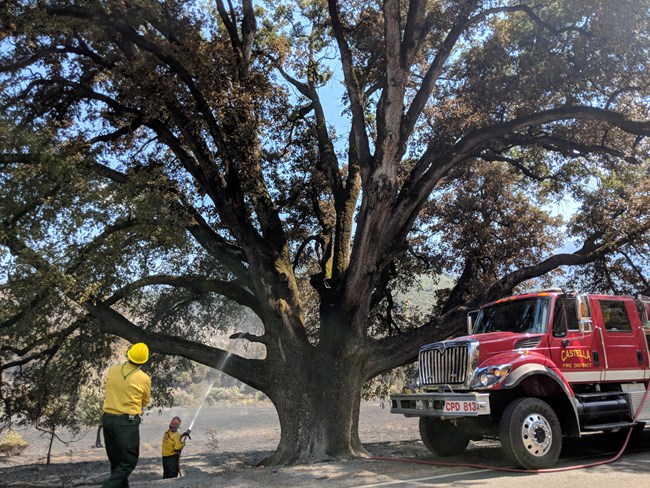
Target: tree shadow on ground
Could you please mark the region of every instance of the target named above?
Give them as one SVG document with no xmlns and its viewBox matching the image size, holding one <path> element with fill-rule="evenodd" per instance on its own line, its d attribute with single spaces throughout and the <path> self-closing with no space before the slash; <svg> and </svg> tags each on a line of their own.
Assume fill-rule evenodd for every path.
<svg viewBox="0 0 650 488">
<path fill-rule="evenodd" d="M 162 466 L 160 457 L 141 457 L 138 466 L 130 478 L 131 484 L 140 487 L 156 485 L 200 488 L 228 483 L 228 486 L 275 486 L 282 487 L 305 486 L 357 486 L 379 480 L 407 479 L 411 477 L 452 474 L 459 469 L 449 464 L 478 464 L 495 467 L 512 467 L 504 458 L 499 442 L 489 440 L 470 443 L 467 451 L 459 455 L 441 458 L 433 455 L 418 441 L 371 443 L 364 446 L 371 457 L 306 465 L 257 468 L 257 463 L 269 455 L 272 451 L 261 450 L 190 453 L 180 458 L 183 477 L 176 480 L 162 480 Z M 11 482 L 39 483 L 50 482 L 49 486 L 70 487 L 80 480 L 99 479 L 109 471 L 108 461 L 60 462 L 49 465 L 39 464 L 9 465 L 6 459 L 0 461 L 0 487 L 9 486 Z M 625 442 L 625 433 L 615 433 L 594 435 L 581 439 L 567 439 L 564 443 L 558 467 L 578 465 L 612 458 Z M 650 452 L 650 430 L 633 436 L 627 449 L 629 453 Z M 615 466 L 618 472 L 650 471 L 650 460 L 627 462 L 625 454 Z M 503 476 L 526 476 L 526 473 L 509 473 L 487 470 L 472 475 L 472 480 L 487 479 Z M 394 461 L 372 459 L 387 458 Z"/>
</svg>

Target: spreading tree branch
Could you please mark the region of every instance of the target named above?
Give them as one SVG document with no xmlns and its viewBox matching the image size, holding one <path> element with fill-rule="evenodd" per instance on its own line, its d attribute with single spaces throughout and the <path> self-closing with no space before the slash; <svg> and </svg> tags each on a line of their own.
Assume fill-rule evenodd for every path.
<svg viewBox="0 0 650 488">
<path fill-rule="evenodd" d="M 226 281 L 214 279 L 210 279 L 197 275 L 175 276 L 162 274 L 158 275 L 151 275 L 128 284 L 124 286 L 111 295 L 111 297 L 104 300 L 105 305 L 112 306 L 121 300 L 127 297 L 136 290 L 144 287 L 156 285 L 166 285 L 174 287 L 181 287 L 195 294 L 214 293 L 225 297 L 249 308 L 259 316 L 262 314 L 259 303 L 255 296 L 243 287 L 236 281 Z"/>
<path fill-rule="evenodd" d="M 460 10 L 452 26 L 429 67 L 404 117 L 399 136 L 400 157 L 405 153 L 407 143 L 413 132 L 415 125 L 431 95 L 435 85 L 443 71 L 446 62 L 451 55 L 454 47 L 460 37 L 467 28 L 470 22 L 469 14 L 476 6 L 478 0 L 472 0 L 467 2 L 465 7 Z"/>
<path fill-rule="evenodd" d="M 474 130 L 462 137 L 452 146 L 440 154 L 432 144 L 425 152 L 411 172 L 407 181 L 402 188 L 393 212 L 402 217 L 394 220 L 402 226 L 401 234 L 408 230 L 402 224 L 413 222 L 405 217 L 419 209 L 438 181 L 453 167 L 466 159 L 476 155 L 491 142 L 500 140 L 506 136 L 524 128 L 568 120 L 591 120 L 604 122 L 630 133 L 646 136 L 650 134 L 650 121 L 638 121 L 629 119 L 623 114 L 589 106 L 568 106 L 538 112 L 522 116 L 509 121 Z"/>
<path fill-rule="evenodd" d="M 597 232 L 588 237 L 581 248 L 573 253 L 562 253 L 556 254 L 534 265 L 519 269 L 503 277 L 491 285 L 485 295 L 485 300 L 487 301 L 511 294 L 515 286 L 523 282 L 543 275 L 562 266 L 573 266 L 591 263 L 603 258 L 607 254 L 630 241 L 630 237 L 626 235 L 609 240 L 602 240 L 603 232 Z"/>
<path fill-rule="evenodd" d="M 328 6 L 334 33 L 339 49 L 340 53 L 346 88 L 350 102 L 352 117 L 352 130 L 360 164 L 364 168 L 369 168 L 371 161 L 370 145 L 365 127 L 365 119 L 363 99 L 361 91 L 355 71 L 352 54 L 345 38 L 344 29 L 339 14 L 337 0 L 328 0 Z"/>
<path fill-rule="evenodd" d="M 170 335 L 145 330 L 137 326 L 121 314 L 100 300 L 86 302 L 85 307 L 92 316 L 98 321 L 98 325 L 104 332 L 122 337 L 133 343 L 142 342 L 146 343 L 152 351 L 162 354 L 183 357 L 200 362 L 205 365 L 219 370 L 257 389 L 263 389 L 267 382 L 265 360 L 247 359 L 219 348 L 214 347 Z"/>
<path fill-rule="evenodd" d="M 249 278 L 245 264 L 246 257 L 240 248 L 229 243 L 215 231 L 205 220 L 198 210 L 187 201 L 175 187 L 161 188 L 157 186 L 152 189 L 169 192 L 177 197 L 177 203 L 173 205 L 173 209 L 178 215 L 183 216 L 186 222 L 185 227 L 201 246 L 241 280 L 248 282 Z M 98 163 L 94 163 L 90 166 L 99 174 L 119 184 L 125 184 L 129 182 L 128 175 Z M 147 184 L 142 188 L 149 188 Z M 191 157 L 185 153 L 185 157 Z"/>
<path fill-rule="evenodd" d="M 56 345 L 48 348 L 41 351 L 19 359 L 5 363 L 4 362 L 0 363 L 0 371 L 9 370 L 16 367 L 23 366 L 31 362 L 39 360 L 45 357 L 51 358 L 57 353 L 61 346 L 61 343 Z"/>
<path fill-rule="evenodd" d="M 629 266 L 632 268 L 639 279 L 645 287 L 646 290 L 650 289 L 650 282 L 644 275 L 641 269 L 637 266 L 629 255 L 629 254 L 622 250 L 618 250 L 625 259 Z"/>
</svg>

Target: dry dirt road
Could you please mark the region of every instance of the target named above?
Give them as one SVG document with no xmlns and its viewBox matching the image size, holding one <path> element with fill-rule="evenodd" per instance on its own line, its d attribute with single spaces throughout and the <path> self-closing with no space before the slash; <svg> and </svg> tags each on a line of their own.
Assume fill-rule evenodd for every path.
<svg viewBox="0 0 650 488">
<path fill-rule="evenodd" d="M 407 459 L 418 463 L 365 459 L 290 467 L 256 468 L 256 463 L 275 449 L 279 439 L 279 426 L 275 410 L 268 402 L 252 406 L 234 405 L 205 408 L 201 411 L 192 429 L 192 440 L 188 442 L 181 461 L 183 477 L 173 480 L 161 480 L 160 440 L 172 416 L 180 415 L 186 429 L 196 413 L 195 409 L 177 408 L 165 411 L 160 415 L 154 411 L 145 416 L 141 429 L 141 456 L 138 466 L 130 478 L 132 487 L 175 487 L 192 488 L 225 487 L 239 488 L 250 487 L 381 487 L 432 486 L 446 484 L 500 488 L 520 487 L 523 482 L 529 487 L 555 487 L 589 485 L 603 486 L 612 482 L 612 475 L 616 474 L 616 488 L 637 488 L 650 484 L 650 431 L 632 443 L 632 450 L 616 463 L 590 469 L 565 473 L 525 474 L 476 469 L 462 464 L 468 463 L 502 467 L 510 466 L 503 458 L 498 441 L 473 442 L 466 452 L 452 458 L 439 459 L 430 454 L 418 439 L 417 420 L 391 414 L 379 403 L 362 404 L 360 420 L 360 437 L 369 453 L 378 457 Z M 20 457 L 0 459 L 0 487 L 17 487 L 38 486 L 50 488 L 95 485 L 109 470 L 104 450 L 90 447 L 94 440 L 94 433 L 90 432 L 81 440 L 67 446 L 55 444 L 52 466 L 43 465 L 48 442 L 30 429 L 20 432 L 31 444 Z M 620 435 L 594 437 L 588 440 L 567 442 L 558 467 L 610 458 L 624 440 Z M 461 464 L 457 466 L 418 464 L 443 461 Z"/>
</svg>

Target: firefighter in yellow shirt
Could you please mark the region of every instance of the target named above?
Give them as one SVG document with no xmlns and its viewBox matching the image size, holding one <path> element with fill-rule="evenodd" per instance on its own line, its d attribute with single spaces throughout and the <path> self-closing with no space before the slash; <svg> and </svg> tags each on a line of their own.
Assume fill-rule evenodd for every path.
<svg viewBox="0 0 650 488">
<path fill-rule="evenodd" d="M 181 419 L 176 416 L 171 421 L 168 430 L 164 433 L 162 441 L 162 453 L 163 475 L 163 479 L 178 477 L 180 469 L 180 454 L 185 445 L 185 438 L 190 436 L 188 432 L 182 434 L 178 431 L 181 424 Z"/>
<path fill-rule="evenodd" d="M 111 366 L 107 374 L 106 383 L 106 394 L 103 406 L 102 426 L 104 433 L 106 451 L 111 465 L 111 476 L 103 482 L 102 488 L 121 488 L 129 486 L 128 477 L 135 468 L 138 462 L 140 441 L 139 428 L 143 408 L 149 403 L 151 392 L 151 378 L 140 369 L 148 361 L 149 353 L 147 345 L 143 343 L 136 343 L 127 352 L 128 361 Z"/>
</svg>

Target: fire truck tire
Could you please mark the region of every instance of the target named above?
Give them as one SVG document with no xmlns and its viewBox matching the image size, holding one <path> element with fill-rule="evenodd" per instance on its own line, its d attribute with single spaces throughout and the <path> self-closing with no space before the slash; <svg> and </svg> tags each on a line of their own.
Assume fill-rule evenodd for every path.
<svg viewBox="0 0 650 488">
<path fill-rule="evenodd" d="M 562 445 L 562 438 L 560 422 L 552 408 L 542 399 L 527 397 L 517 399 L 510 403 L 505 409 L 500 422 L 500 437 L 503 449 L 507 458 L 516 466 L 525 469 L 544 469 L 553 467 L 558 459 Z"/>
<path fill-rule="evenodd" d="M 437 418 L 427 417 L 420 417 L 419 424 L 420 435 L 423 442 L 429 451 L 439 456 L 449 456 L 463 452 L 469 443 L 469 437 L 462 427 L 455 425 L 449 421 L 444 421 Z"/>
</svg>

